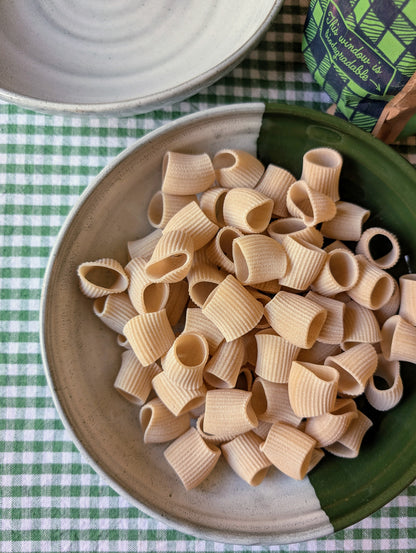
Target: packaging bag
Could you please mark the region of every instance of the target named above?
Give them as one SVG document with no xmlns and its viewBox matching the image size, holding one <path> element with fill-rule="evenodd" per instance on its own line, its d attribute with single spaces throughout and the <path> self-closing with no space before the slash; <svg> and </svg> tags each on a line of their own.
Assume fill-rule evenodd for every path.
<svg viewBox="0 0 416 553">
<path fill-rule="evenodd" d="M 335 105 L 333 113 L 350 121 L 366 131 L 371 132 L 386 142 L 393 142 L 407 125 L 411 133 L 416 127 L 416 0 L 311 0 L 305 23 L 302 48 L 306 64 L 314 79 L 328 94 Z"/>
</svg>

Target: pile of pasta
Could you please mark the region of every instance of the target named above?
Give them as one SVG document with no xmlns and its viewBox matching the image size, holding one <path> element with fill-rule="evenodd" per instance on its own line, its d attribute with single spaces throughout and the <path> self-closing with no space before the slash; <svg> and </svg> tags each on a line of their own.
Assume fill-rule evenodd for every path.
<svg viewBox="0 0 416 553">
<path fill-rule="evenodd" d="M 124 268 L 117 260 L 108 258 L 82 263 L 78 268 L 80 289 L 93 300 L 93 312 L 117 334 L 117 343 L 124 348 L 114 386 L 117 391 L 139 407 L 144 443 L 168 443 L 163 455 L 188 490 L 200 484 L 213 470 L 221 455 L 240 477 L 253 486 L 260 484 L 272 466 L 295 479 L 302 479 L 327 453 L 348 458 L 356 457 L 372 421 L 357 407 L 356 397 L 364 396 L 373 408 L 384 411 L 397 405 L 403 392 L 399 361 L 416 362 L 416 274 L 401 275 L 398 283 L 388 271 L 401 257 L 397 238 L 385 229 L 372 227 L 362 230 L 371 212 L 359 206 L 339 199 L 339 182 L 343 159 L 338 151 L 323 147 L 305 152 L 300 179 L 274 163 L 266 166 L 246 151 L 225 149 L 212 156 L 169 151 L 164 155 L 161 188 L 151 199 L 147 213 L 153 232 L 127 244 L 130 260 Z M 382 237 L 387 251 L 374 255 L 374 245 Z"/>
</svg>

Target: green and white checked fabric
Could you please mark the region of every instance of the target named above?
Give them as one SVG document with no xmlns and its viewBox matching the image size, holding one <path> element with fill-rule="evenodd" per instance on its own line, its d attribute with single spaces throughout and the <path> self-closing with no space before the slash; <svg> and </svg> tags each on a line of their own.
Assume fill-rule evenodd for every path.
<svg viewBox="0 0 416 553">
<path fill-rule="evenodd" d="M 166 122 L 193 111 L 234 102 L 264 100 L 293 103 L 321 110 L 330 105 L 330 99 L 321 92 L 306 69 L 301 52 L 301 42 L 306 2 L 287 0 L 282 11 L 260 45 L 227 77 L 185 102 L 147 114 L 128 118 L 88 118 L 51 116 L 32 113 L 5 103 L 0 103 L 0 229 L 1 273 L 0 312 L 1 324 L 0 381 L 0 553 L 19 552 L 206 552 L 263 551 L 261 546 L 250 548 L 203 541 L 170 529 L 133 508 L 101 479 L 81 457 L 59 419 L 44 377 L 39 344 L 39 305 L 44 269 L 57 234 L 69 211 L 91 179 L 119 152 L 144 134 Z M 416 483 L 395 499 L 372 516 L 332 536 L 299 544 L 268 548 L 273 551 L 339 552 L 344 551 L 416 552 Z M 412 138 L 394 147 L 416 165 L 416 139 Z"/>
</svg>

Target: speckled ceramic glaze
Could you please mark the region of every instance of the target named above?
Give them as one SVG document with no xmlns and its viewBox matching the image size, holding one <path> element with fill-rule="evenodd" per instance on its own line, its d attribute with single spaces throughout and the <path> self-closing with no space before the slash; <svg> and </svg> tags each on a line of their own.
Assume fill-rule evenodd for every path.
<svg viewBox="0 0 416 553">
<path fill-rule="evenodd" d="M 0 98 L 27 108 L 41 111 L 89 114 L 111 114 L 124 115 L 149 111 L 190 96 L 213 82 L 237 65 L 252 47 L 256 44 L 281 8 L 283 0 L 189 0 L 183 1 L 161 0 L 105 0 L 9 0 L 0 4 Z"/>
<path fill-rule="evenodd" d="M 91 302 L 79 292 L 76 269 L 81 262 L 112 255 L 124 263 L 127 259 L 126 242 L 147 233 L 146 207 L 153 192 L 160 187 L 162 157 L 166 150 L 213 153 L 224 147 L 242 148 L 258 154 L 265 162 L 274 161 L 299 174 L 303 152 L 312 147 L 327 144 L 338 148 L 344 156 L 346 168 L 342 178 L 341 195 L 371 208 L 374 223 L 383 223 L 400 237 L 407 262 L 414 268 L 416 249 L 416 182 L 414 169 L 388 147 L 347 123 L 314 111 L 288 106 L 266 106 L 260 103 L 224 107 L 190 115 L 148 134 L 114 160 L 86 190 L 69 216 L 59 236 L 47 269 L 42 299 L 42 350 L 46 373 L 57 408 L 76 445 L 94 469 L 106 478 L 111 486 L 141 510 L 184 532 L 207 539 L 242 544 L 284 544 L 323 536 L 356 522 L 384 504 L 416 477 L 416 438 L 413 428 L 416 415 L 416 372 L 413 366 L 403 364 L 404 398 L 398 407 L 385 414 L 368 413 L 374 422 L 359 457 L 353 460 L 336 458 L 329 455 L 301 482 L 292 480 L 273 469 L 260 486 L 252 488 L 237 477 L 221 459 L 211 476 L 194 490 L 186 491 L 163 457 L 164 445 L 144 445 L 138 419 L 138 408 L 125 401 L 112 387 L 119 367 L 121 349 L 116 345 L 115 336 L 93 314 Z"/>
</svg>

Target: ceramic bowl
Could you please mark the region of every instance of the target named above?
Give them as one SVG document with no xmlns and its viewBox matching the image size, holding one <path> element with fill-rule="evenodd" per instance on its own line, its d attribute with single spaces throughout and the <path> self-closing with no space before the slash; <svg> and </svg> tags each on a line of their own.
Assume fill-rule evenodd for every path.
<svg viewBox="0 0 416 553">
<path fill-rule="evenodd" d="M 46 273 L 42 298 L 41 339 L 45 370 L 58 412 L 76 445 L 95 470 L 106 478 L 110 485 L 139 509 L 176 529 L 205 539 L 242 544 L 278 545 L 324 536 L 357 522 L 382 506 L 408 485 L 416 477 L 416 434 L 413 427 L 416 414 L 416 372 L 413 365 L 401 363 L 405 394 L 400 404 L 388 413 L 378 413 L 366 406 L 362 407 L 375 424 L 367 433 L 358 459 L 343 459 L 329 455 L 302 481 L 294 481 L 274 469 L 260 486 L 252 488 L 236 476 L 221 459 L 208 479 L 192 491 L 187 491 L 162 457 L 165 445 L 143 445 L 137 409 L 114 391 L 113 383 L 119 367 L 121 349 L 116 345 L 115 336 L 93 314 L 91 302 L 79 292 L 76 268 L 83 261 L 113 256 L 123 263 L 127 261 L 126 243 L 149 232 L 145 211 L 152 194 L 160 187 L 162 157 L 166 150 L 213 153 L 224 147 L 245 149 L 258 155 L 265 163 L 273 161 L 300 175 L 303 152 L 314 147 L 328 145 L 337 148 L 344 157 L 340 196 L 370 208 L 371 214 L 368 224 L 383 226 L 397 234 L 402 246 L 402 255 L 397 272 L 415 271 L 416 249 L 416 173 L 412 166 L 390 148 L 350 124 L 325 114 L 293 106 L 255 104 L 226 106 L 187 116 L 148 134 L 116 158 L 87 188 L 70 214 L 56 242 Z"/>
<path fill-rule="evenodd" d="M 29 109 L 62 114 L 126 115 L 150 111 L 185 98 L 208 86 L 235 67 L 258 42 L 281 8 L 284 0 L 235 0 L 202 2 L 198 0 L 175 2 L 171 0 L 118 0 L 114 2 L 103 2 L 99 0 L 24 0 L 11 0 L 0 5 L 0 98 Z"/>
</svg>

